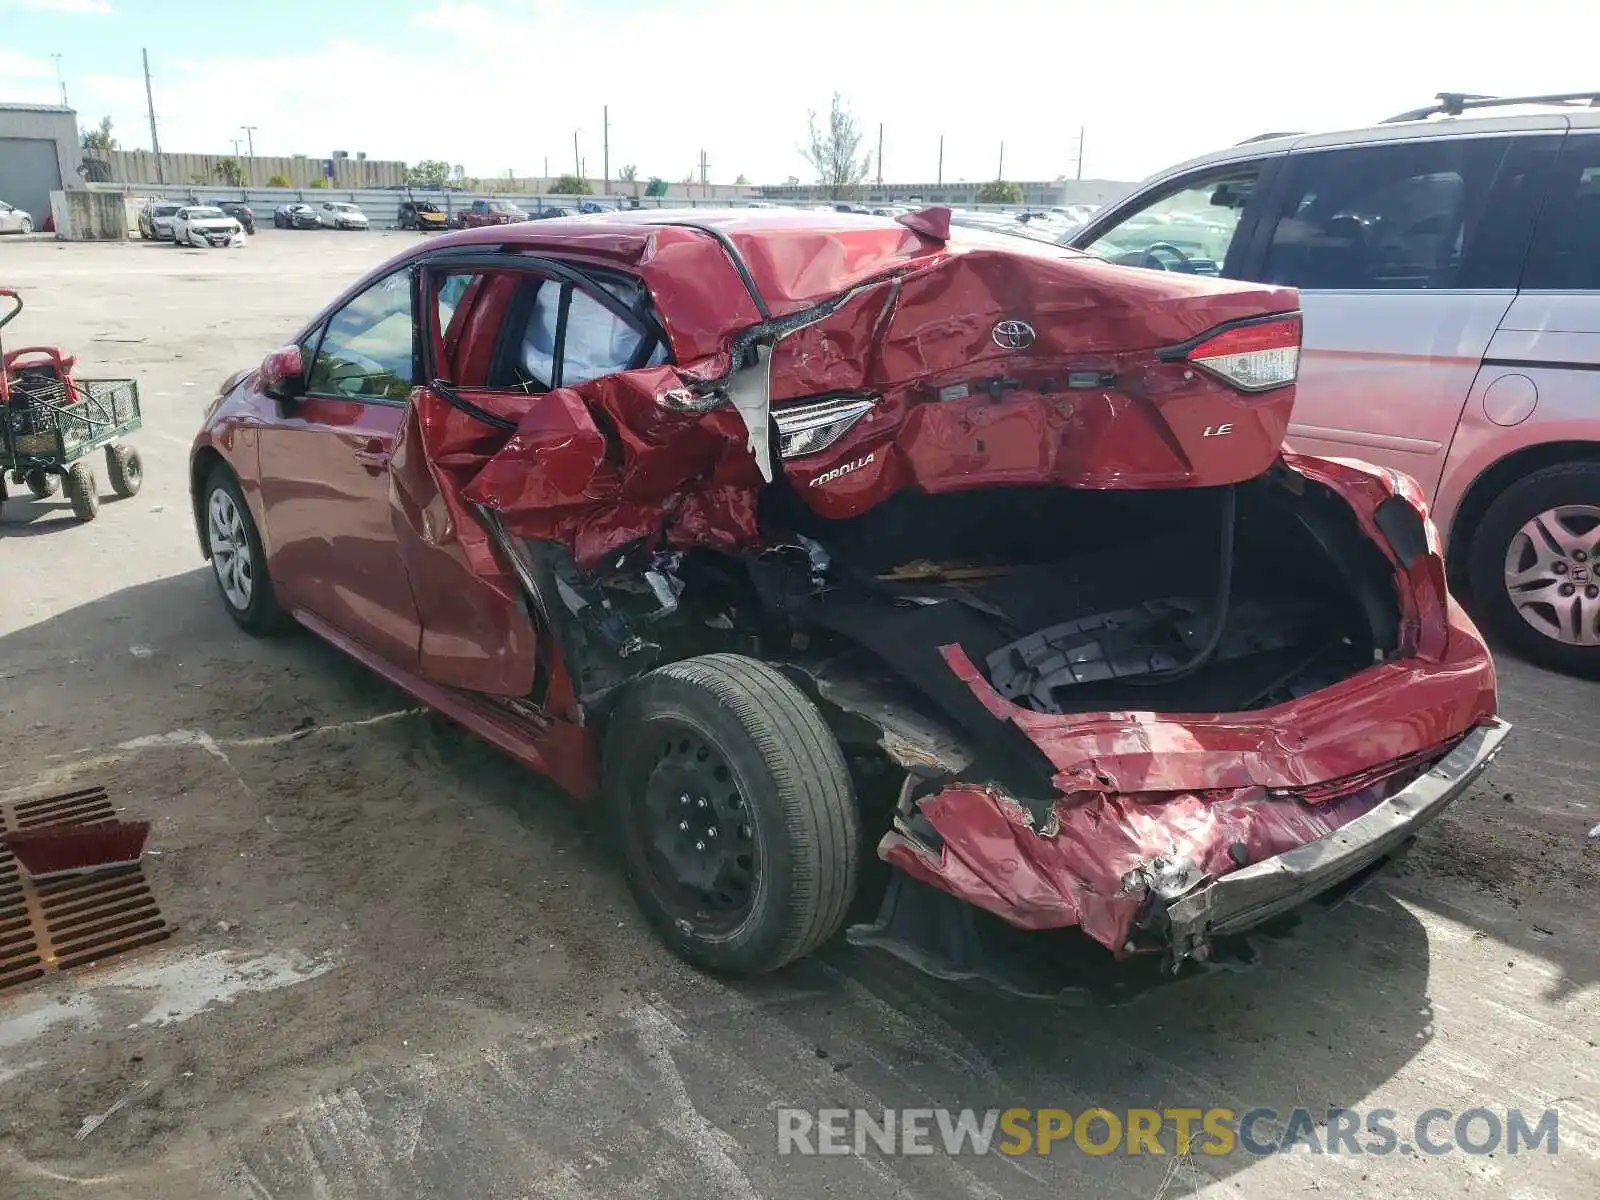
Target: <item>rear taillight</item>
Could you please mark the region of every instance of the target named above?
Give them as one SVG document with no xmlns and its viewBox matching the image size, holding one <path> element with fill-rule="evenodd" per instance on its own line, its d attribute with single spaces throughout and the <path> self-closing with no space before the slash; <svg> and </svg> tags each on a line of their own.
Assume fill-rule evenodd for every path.
<svg viewBox="0 0 1600 1200">
<path fill-rule="evenodd" d="M 1297 375 L 1302 329 L 1300 314 L 1291 314 L 1226 327 L 1203 337 L 1197 342 L 1182 348 L 1181 358 L 1243 391 L 1260 392 L 1294 383 Z"/>
</svg>

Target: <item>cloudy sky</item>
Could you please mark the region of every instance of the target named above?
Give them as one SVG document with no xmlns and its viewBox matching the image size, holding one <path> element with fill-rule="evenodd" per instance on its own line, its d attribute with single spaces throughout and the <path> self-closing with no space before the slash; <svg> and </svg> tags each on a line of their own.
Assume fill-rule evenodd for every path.
<svg viewBox="0 0 1600 1200">
<path fill-rule="evenodd" d="M 602 105 L 611 109 L 611 171 L 633 162 L 642 175 L 682 179 L 705 149 L 712 181 L 780 182 L 809 172 L 799 153 L 809 109 L 822 109 L 840 91 L 867 132 L 862 150 L 874 150 L 883 123 L 885 179 L 914 183 L 934 178 L 942 133 L 946 179 L 993 179 L 1004 141 L 1006 177 L 1037 180 L 1075 172 L 1079 126 L 1087 128 L 1083 176 L 1134 180 L 1174 161 L 1266 131 L 1360 125 L 1427 101 L 1439 89 L 1511 94 L 1600 87 L 1592 36 L 1600 30 L 1594 2 L 1427 0 L 1275 0 L 1004 0 L 1000 3 L 891 0 L 321 0 L 0 0 L 0 101 L 55 102 L 59 97 L 54 54 L 82 124 L 109 115 L 125 148 L 150 146 L 139 50 L 149 48 L 161 142 L 167 150 L 230 154 L 243 125 L 253 125 L 257 153 L 325 155 L 334 148 L 394 159 L 444 158 L 476 176 L 570 170 L 575 129 L 589 175 L 602 172 Z"/>
</svg>

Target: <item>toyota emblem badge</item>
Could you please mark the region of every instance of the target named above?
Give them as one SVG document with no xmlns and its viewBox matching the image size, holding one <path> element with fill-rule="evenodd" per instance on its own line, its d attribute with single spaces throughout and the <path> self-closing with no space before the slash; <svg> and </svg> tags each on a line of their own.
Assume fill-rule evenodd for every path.
<svg viewBox="0 0 1600 1200">
<path fill-rule="evenodd" d="M 998 322 L 991 331 L 991 336 L 996 345 L 1005 350 L 1025 350 L 1035 342 L 1035 330 L 1028 322 L 1011 319 Z"/>
</svg>

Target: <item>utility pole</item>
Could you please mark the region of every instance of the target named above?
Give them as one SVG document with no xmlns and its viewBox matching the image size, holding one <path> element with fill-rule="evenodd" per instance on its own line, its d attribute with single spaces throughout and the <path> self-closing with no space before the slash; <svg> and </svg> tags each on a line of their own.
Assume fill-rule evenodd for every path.
<svg viewBox="0 0 1600 1200">
<path fill-rule="evenodd" d="M 942 169 L 944 146 L 944 136 L 941 134 L 939 138 L 938 161 L 936 184 L 942 187 Z"/>
<path fill-rule="evenodd" d="M 251 125 L 241 125 L 241 130 L 245 132 L 247 137 L 247 149 L 250 157 L 254 158 L 253 141 L 253 133 L 258 127 Z"/>
<path fill-rule="evenodd" d="M 1085 133 L 1085 127 L 1080 124 L 1076 168 L 1076 178 L 1081 181 L 1083 168 L 1083 157 Z"/>
<path fill-rule="evenodd" d="M 157 121 L 154 109 L 147 49 L 142 50 L 144 76 L 153 155 L 154 156 L 158 183 L 164 183 L 164 172 L 157 130 Z"/>
<path fill-rule="evenodd" d="M 543 160 L 543 178 L 541 184 L 541 191 L 548 185 L 549 179 L 549 162 L 547 154 Z"/>
<path fill-rule="evenodd" d="M 1000 144 L 998 169 L 996 179 L 999 180 L 1004 180 L 1004 162 L 1005 144 L 1002 140 Z"/>
<path fill-rule="evenodd" d="M 579 152 L 579 131 L 575 129 L 573 136 L 574 162 L 574 172 L 580 179 L 582 170 Z"/>
<path fill-rule="evenodd" d="M 878 144 L 877 159 L 877 186 L 881 190 L 883 183 L 883 148 L 884 126 L 880 121 Z"/>
<path fill-rule="evenodd" d="M 709 195 L 708 186 L 708 163 L 706 151 L 703 148 L 700 152 L 700 160 L 699 164 L 703 197 Z"/>
<path fill-rule="evenodd" d="M 602 195 L 609 195 L 609 110 L 608 105 L 603 107 L 603 182 Z"/>
<path fill-rule="evenodd" d="M 61 63 L 62 55 L 57 52 L 50 55 L 54 63 L 56 76 L 60 93 L 62 107 L 70 107 L 68 99 L 66 86 L 61 71 Z"/>
</svg>

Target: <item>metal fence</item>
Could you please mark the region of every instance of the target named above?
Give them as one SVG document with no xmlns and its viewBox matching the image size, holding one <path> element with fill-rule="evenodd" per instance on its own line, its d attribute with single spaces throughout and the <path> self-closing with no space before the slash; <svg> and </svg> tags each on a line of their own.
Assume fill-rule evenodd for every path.
<svg viewBox="0 0 1600 1200">
<path fill-rule="evenodd" d="M 399 207 L 408 197 L 403 190 L 357 190 L 326 188 L 235 188 L 199 185 L 130 185 L 90 183 L 90 190 L 125 193 L 129 199 L 130 220 L 136 220 L 140 202 L 146 199 L 190 202 L 215 199 L 244 202 L 252 207 L 258 226 L 269 223 L 274 209 L 295 201 L 316 205 L 326 201 L 348 202 L 359 208 L 376 228 L 395 225 Z M 612 207 L 625 207 L 633 202 L 628 195 L 588 196 L 417 190 L 414 199 L 434 202 L 449 215 L 469 209 L 475 200 L 509 201 L 533 215 L 553 206 L 576 209 L 581 202 L 592 201 Z M 770 201 L 662 197 L 638 199 L 640 206 L 651 208 L 723 208 L 771 205 Z M 963 205 L 969 211 L 1012 213 L 1027 211 L 1028 205 Z"/>
</svg>

